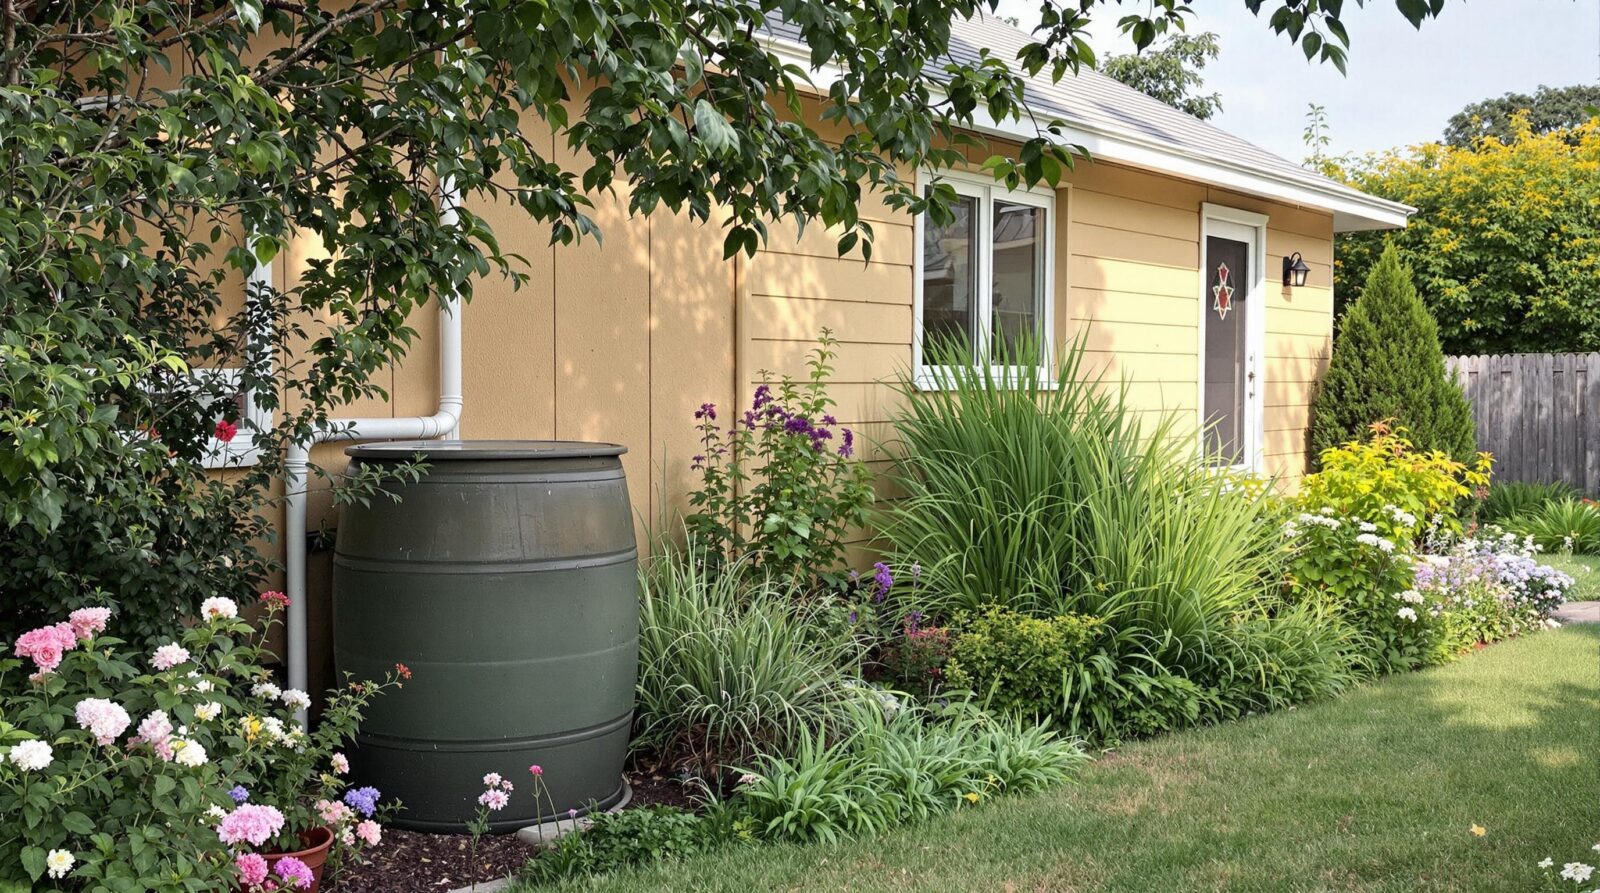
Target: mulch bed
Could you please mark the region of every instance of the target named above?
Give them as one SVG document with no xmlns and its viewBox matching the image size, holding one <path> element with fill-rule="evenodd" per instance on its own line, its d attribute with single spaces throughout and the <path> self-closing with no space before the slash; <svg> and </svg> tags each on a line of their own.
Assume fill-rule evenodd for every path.
<svg viewBox="0 0 1600 893">
<path fill-rule="evenodd" d="M 486 835 L 479 842 L 474 877 L 468 875 L 469 835 L 426 834 L 385 827 L 383 845 L 372 850 L 369 860 L 341 872 L 336 882 L 324 888 L 329 893 L 438 893 L 515 874 L 539 849 L 524 843 L 514 834 Z M 693 808 L 695 804 L 685 786 L 674 778 L 643 771 L 626 774 L 633 793 L 628 808 L 657 804 Z"/>
</svg>

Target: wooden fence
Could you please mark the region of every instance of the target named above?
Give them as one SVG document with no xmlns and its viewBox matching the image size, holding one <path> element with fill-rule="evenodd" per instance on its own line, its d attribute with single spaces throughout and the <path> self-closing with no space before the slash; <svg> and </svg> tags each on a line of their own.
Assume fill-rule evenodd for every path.
<svg viewBox="0 0 1600 893">
<path fill-rule="evenodd" d="M 1600 353 L 1577 354 L 1528 354 L 1451 357 L 1447 362 L 1462 383 L 1473 406 L 1479 448 L 1495 455 L 1494 479 L 1505 481 L 1565 481 L 1592 495 L 1600 493 Z"/>
</svg>

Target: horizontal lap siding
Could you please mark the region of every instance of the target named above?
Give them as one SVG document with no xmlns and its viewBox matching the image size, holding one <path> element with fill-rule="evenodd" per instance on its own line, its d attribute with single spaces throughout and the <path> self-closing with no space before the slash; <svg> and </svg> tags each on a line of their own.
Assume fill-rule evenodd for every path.
<svg viewBox="0 0 1600 893">
<path fill-rule="evenodd" d="M 912 365 L 914 228 L 910 219 L 874 206 L 872 259 L 864 260 L 858 251 L 839 258 L 836 248 L 838 232 L 815 227 L 797 240 L 775 227 L 772 242 L 751 258 L 740 286 L 739 412 L 747 406 L 751 391 L 767 377 L 805 379 L 808 373 L 806 362 L 824 326 L 838 339 L 829 390 L 840 425 L 854 429 L 859 455 L 874 473 L 879 500 L 899 497 L 887 479 L 892 467 L 884 443 L 892 437 L 891 417 L 899 398 L 893 383 Z M 872 531 L 856 529 L 849 532 L 851 563 L 863 566 L 872 556 Z"/>
</svg>

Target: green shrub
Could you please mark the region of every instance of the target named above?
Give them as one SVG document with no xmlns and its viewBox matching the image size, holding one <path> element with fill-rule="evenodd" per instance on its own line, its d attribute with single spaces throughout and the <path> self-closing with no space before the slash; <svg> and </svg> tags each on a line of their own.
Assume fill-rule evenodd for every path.
<svg viewBox="0 0 1600 893">
<path fill-rule="evenodd" d="M 858 657 L 853 639 L 824 621 L 824 603 L 798 600 L 793 589 L 740 566 L 711 567 L 685 554 L 666 554 L 655 557 L 641 573 L 640 655 L 634 743 L 708 774 L 725 762 L 749 759 L 756 748 L 784 748 L 835 719 L 845 702 L 860 697 L 858 689 L 848 684 Z"/>
<path fill-rule="evenodd" d="M 701 474 L 700 486 L 688 496 L 693 511 L 685 520 L 699 559 L 715 565 L 735 564 L 806 587 L 818 581 L 837 586 L 843 582 L 845 540 L 850 527 L 863 525 L 872 496 L 871 479 L 865 465 L 855 459 L 855 434 L 831 416 L 835 403 L 826 393 L 837 341 L 826 328 L 808 359 L 808 380 L 799 384 L 786 375 L 775 383 L 765 371 L 750 408 L 739 418 L 729 418 L 726 429 L 719 425 L 716 406 L 705 403 L 695 414 L 702 444 L 692 466 Z"/>
<path fill-rule="evenodd" d="M 1380 534 L 1403 545 L 1410 542 L 1423 529 L 1429 526 L 1459 533 L 1462 525 L 1457 510 L 1468 497 L 1489 483 L 1490 459 L 1484 454 L 1470 464 L 1459 462 L 1440 450 L 1423 450 L 1414 445 L 1407 430 L 1379 422 L 1370 426 L 1366 435 L 1322 452 L 1321 470 L 1302 481 L 1300 502 L 1314 512 L 1324 508 L 1376 525 Z"/>
<path fill-rule="evenodd" d="M 1590 554 L 1600 552 L 1600 505 L 1587 500 L 1566 498 L 1552 501 L 1507 521 L 1505 527 L 1517 535 L 1532 538 L 1534 543 L 1546 551 Z"/>
<path fill-rule="evenodd" d="M 1513 481 L 1492 484 L 1478 511 L 1478 521 L 1487 524 L 1503 523 L 1516 516 L 1535 512 L 1548 503 L 1564 499 L 1575 499 L 1581 496 L 1580 491 L 1572 485 L 1562 482 L 1537 483 Z"/>
<path fill-rule="evenodd" d="M 749 819 L 752 834 L 766 840 L 831 841 L 880 832 L 898 825 L 978 803 L 998 794 L 1035 792 L 1063 783 L 1085 759 L 1080 748 L 1044 727 L 991 716 L 959 703 L 946 710 L 933 712 L 912 706 L 886 712 L 874 705 L 858 706 L 850 734 L 829 741 L 819 734 L 804 741 L 788 755 L 762 754 L 748 769 L 735 796 L 717 805 L 712 813 Z"/>
<path fill-rule="evenodd" d="M 1064 712 L 1063 698 L 1069 677 L 1098 650 L 1096 646 L 1104 635 L 1103 622 L 1096 618 L 1064 614 L 1049 618 L 1035 618 L 993 605 L 974 617 L 956 619 L 955 625 L 959 631 L 952 644 L 947 672 L 950 685 L 971 690 L 989 709 L 1037 718 L 1055 716 Z"/>
<path fill-rule="evenodd" d="M 1391 420 L 1410 431 L 1417 448 L 1426 452 L 1439 450 L 1461 462 L 1473 461 L 1476 451 L 1476 435 L 1470 405 L 1462 389 L 1447 370 L 1435 322 L 1417 294 L 1411 275 L 1391 244 L 1372 268 L 1361 296 L 1342 316 L 1327 369 L 1312 404 L 1310 443 L 1313 461 L 1320 466 L 1325 451 L 1364 437 L 1370 424 Z"/>
</svg>

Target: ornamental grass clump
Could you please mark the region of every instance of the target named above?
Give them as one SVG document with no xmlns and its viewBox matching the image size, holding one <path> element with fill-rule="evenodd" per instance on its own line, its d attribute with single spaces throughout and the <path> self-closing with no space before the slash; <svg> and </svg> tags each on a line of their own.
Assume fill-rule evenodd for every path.
<svg viewBox="0 0 1600 893">
<path fill-rule="evenodd" d="M 996 363 L 1007 371 L 966 365 L 958 346 L 931 345 L 927 357 L 939 376 L 938 388 L 923 391 L 906 375 L 898 385 L 905 399 L 894 420 L 895 482 L 907 494 L 886 511 L 884 528 L 895 565 L 920 564 L 922 575 L 913 599 L 896 606 L 923 612 L 938 622 L 995 605 L 1033 617 L 1073 615 L 1095 618 L 1115 633 L 1105 688 L 1126 687 L 1130 705 L 1158 703 L 1169 724 L 1143 715 L 1134 726 L 1155 728 L 1277 704 L 1285 692 L 1264 681 L 1257 690 L 1241 680 L 1293 677 L 1296 696 L 1326 696 L 1344 684 L 1344 651 L 1331 631 L 1307 635 L 1320 617 L 1297 612 L 1284 636 L 1274 634 L 1286 607 L 1275 586 L 1284 562 L 1275 497 L 1259 486 L 1217 473 L 1202 463 L 1177 414 L 1148 415 L 1129 404 L 1126 390 L 1089 373 L 1081 341 L 1064 352 L 1053 378 L 1040 370 L 1038 345 L 1022 344 Z M 1093 724 L 1109 731 L 1122 725 L 1114 715 Z"/>
<path fill-rule="evenodd" d="M 657 555 L 640 573 L 640 655 L 634 744 L 712 778 L 723 763 L 748 759 L 757 748 L 783 748 L 838 720 L 844 704 L 861 696 L 861 690 L 848 684 L 859 664 L 858 646 L 846 627 L 826 622 L 829 609 L 825 602 L 800 600 L 791 585 L 745 567 L 746 558 L 716 567 L 695 559 L 695 540 L 691 537 L 688 550 Z"/>
</svg>

